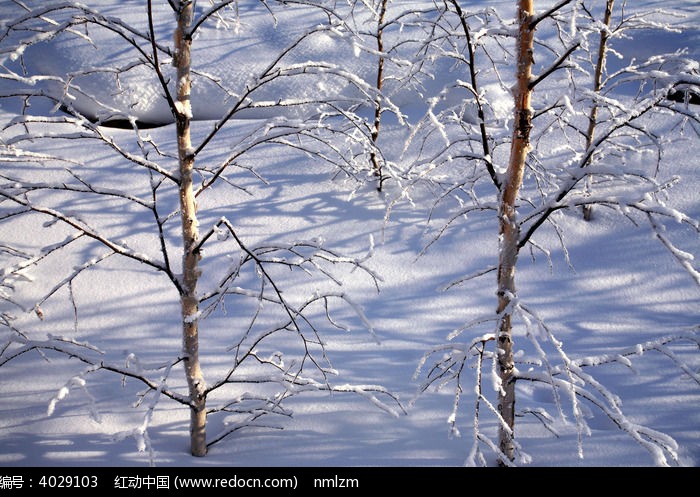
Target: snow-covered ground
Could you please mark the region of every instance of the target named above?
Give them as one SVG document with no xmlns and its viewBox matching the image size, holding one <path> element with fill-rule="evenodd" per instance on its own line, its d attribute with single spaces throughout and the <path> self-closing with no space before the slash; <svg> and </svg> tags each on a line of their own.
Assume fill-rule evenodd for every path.
<svg viewBox="0 0 700 497">
<path fill-rule="evenodd" d="M 454 212 L 444 203 L 428 218 L 436 191 L 420 187 L 411 191 L 411 201 L 394 202 L 402 191 L 389 179 L 383 192 L 347 179 L 335 169 L 298 153 L 271 148 L 255 151 L 255 175 L 242 168 L 199 197 L 200 230 L 206 231 L 224 215 L 248 244 L 323 239 L 323 247 L 359 260 L 374 247 L 367 264 L 380 278 L 378 287 L 360 271 L 342 273 L 342 290 L 361 309 L 372 328 L 348 310 L 335 315 L 350 331 L 320 326 L 329 357 L 338 374 L 334 384 L 380 385 L 397 396 L 405 412 L 388 413 L 357 393 L 306 392 L 289 398 L 286 406 L 293 414 L 264 422 L 266 426 L 243 429 L 214 445 L 204 459 L 189 456 L 189 409 L 162 398 L 151 412 L 152 395 L 141 399 L 142 384 L 107 371 L 83 376 L 85 365 L 63 355 L 30 353 L 0 366 L 0 466 L 462 466 L 472 444 L 474 391 L 464 390 L 454 431 L 449 424 L 455 398 L 454 384 L 417 394 L 424 376 L 413 377 L 423 355 L 469 321 L 496 309 L 494 273 L 442 291 L 448 283 L 497 263 L 497 225 L 494 213 L 472 215 L 455 224 L 432 244 L 436 231 Z M 542 230 L 536 241 L 552 252 L 522 251 L 517 276 L 519 298 L 548 325 L 572 360 L 625 352 L 627 348 L 673 335 L 697 332 L 700 321 L 700 286 L 645 225 L 634 225 L 618 213 L 601 209 L 589 223 L 575 211 L 562 212 L 564 251 L 554 230 Z M 33 311 L 33 303 L 85 261 L 102 254 L 93 244 L 78 240 L 72 250 L 53 254 L 27 271 L 12 297 L 27 305 L 26 313 L 2 299 L 0 311 L 19 316 L 13 324 L 36 340 L 60 334 L 105 350 L 105 362 L 135 357 L 146 368 L 176 357 L 181 347 L 178 295 L 163 274 L 136 262 L 110 257 L 82 274 L 41 305 L 42 320 Z M 700 465 L 700 355 L 693 341 L 681 341 L 617 362 L 590 369 L 592 376 L 619 398 L 629 421 L 669 435 L 678 443 L 678 465 Z M 550 388 L 524 383 L 518 389 L 518 407 L 544 407 L 555 419 L 549 430 L 533 416 L 516 418 L 516 437 L 533 466 L 648 466 L 656 462 L 646 449 L 592 405 L 582 405 L 591 433 L 583 436 L 579 458 L 577 426 L 563 399 L 567 419 L 559 419 Z M 193 65 L 233 86 L 244 83 L 312 22 L 282 12 L 275 27 L 264 8 L 240 5 L 240 24 L 205 31 L 194 43 Z M 140 253 L 158 255 L 159 241 L 147 212 L 120 198 L 91 202 L 81 196 L 46 193 L 40 199 L 65 212 L 73 212 Z M 151 178 L 91 139 L 68 144 L 55 140 L 40 141 L 46 152 L 70 154 L 79 162 L 81 179 L 146 198 L 151 194 Z M 652 123 L 657 134 L 679 133 L 677 141 L 663 152 L 660 177 L 680 177 L 668 200 L 669 206 L 700 220 L 698 194 L 700 141 L 689 125 L 682 136 L 672 117 Z M 661 5 L 678 14 L 679 32 L 633 32 L 614 47 L 624 58 L 611 57 L 611 68 L 623 61 L 686 48 L 696 61 L 700 55 L 700 14 L 694 1 L 672 0 Z M 132 59 L 120 46 L 100 37 L 95 47 L 64 36 L 28 49 L 26 70 L 51 74 L 90 69 L 95 60 L 114 60 L 116 67 Z M 62 241 L 68 232 L 64 226 L 31 216 L 4 217 L 15 208 L 0 202 L 0 244 L 3 268 L 17 262 L 9 247 L 30 251 Z M 213 378 L 227 371 L 237 316 L 251 312 L 251 303 L 212 314 L 201 325 L 204 376 Z M 170 115 L 151 75 L 135 68 L 124 75 L 122 93 L 111 93 L 110 102 L 141 120 L 166 123 Z M 323 35 L 310 38 L 295 54 L 299 61 L 323 55 L 370 82 L 373 71 L 350 41 Z M 258 108 L 229 123 L 197 162 L 217 161 L 267 118 L 280 118 Z M 218 86 L 201 83 L 193 88 L 194 143 L 204 137 L 228 101 Z M 99 11 L 146 29 L 145 2 L 98 1 Z M 224 248 L 213 246 L 203 255 L 201 291 L 217 286 L 220 267 L 230 263 Z M 282 90 L 300 99 L 319 90 L 306 79 L 290 78 L 257 98 L 275 100 Z M 682 223 L 669 224 L 667 234 L 684 252 L 699 257 L 697 232 Z M 285 293 L 311 295 L 319 282 L 291 273 L 284 281 Z M 167 153 L 174 154 L 175 128 L 170 124 L 145 131 Z M 509 95 L 492 81 L 488 97 L 504 119 L 510 114 Z M 38 172 L 33 181 L 71 181 L 67 165 Z M 86 94 L 109 88 L 112 80 L 103 74 L 80 80 Z M 413 117 L 418 96 L 397 87 L 394 100 Z M 401 128 L 387 126 L 383 136 L 389 154 L 401 150 Z M 8 124 L 20 109 L 16 100 L 0 100 L 0 121 Z M 104 129 L 136 154 L 132 130 Z M 1 2 L 0 19 L 4 22 L 22 14 L 18 3 Z M 211 436 L 225 428 L 225 418 L 212 416 L 208 429 Z M 172 19 L 167 2 L 156 2 L 156 19 Z M 157 34 L 169 44 L 172 23 L 157 23 Z M 488 2 L 504 16 L 511 15 L 511 1 Z M 626 9 L 645 10 L 661 2 L 632 2 Z M 433 83 L 436 89 L 455 74 L 444 70 Z M 483 414 L 484 431 L 495 430 L 494 420 Z M 75 107 L 89 113 L 92 103 L 77 99 Z M 528 343 L 521 324 L 515 347 Z M 177 197 L 174 189 L 170 206 L 161 205 L 164 213 L 175 208 Z M 16 172 L 17 165 L 2 161 L 0 170 Z M 9 91 L 13 83 L 0 79 L 0 91 Z M 35 107 L 32 114 L 50 114 L 51 108 Z M 324 87 L 323 91 L 343 93 L 349 89 Z M 468 329 L 458 340 L 471 341 Z M 176 161 L 161 159 L 172 170 Z M 292 110 L 285 118 L 301 117 Z"/>
</svg>

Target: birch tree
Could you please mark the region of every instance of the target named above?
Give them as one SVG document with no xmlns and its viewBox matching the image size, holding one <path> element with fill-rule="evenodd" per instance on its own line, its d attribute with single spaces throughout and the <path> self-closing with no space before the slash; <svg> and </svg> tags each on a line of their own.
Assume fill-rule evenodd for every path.
<svg viewBox="0 0 700 497">
<path fill-rule="evenodd" d="M 515 276 L 518 253 L 519 231 L 516 205 L 525 169 L 526 158 L 530 148 L 530 132 L 532 125 L 532 115 L 531 100 L 532 67 L 534 54 L 534 32 L 536 27 L 533 2 L 529 0 L 520 0 L 517 7 L 518 33 L 516 44 L 516 87 L 514 91 L 515 118 L 508 165 L 503 182 L 498 215 L 500 244 L 497 274 L 497 286 L 499 323 L 496 337 L 500 384 L 498 399 L 498 409 L 502 422 L 499 428 L 500 449 L 510 461 L 514 457 L 513 432 L 515 421 L 515 390 L 512 321 L 512 312 L 510 308 L 513 298 L 516 294 Z"/>
<path fill-rule="evenodd" d="M 381 0 L 378 12 L 376 36 L 377 44 L 377 51 L 379 54 L 377 66 L 376 87 L 380 92 L 383 86 L 385 77 L 384 72 L 384 65 L 385 59 L 383 54 L 384 50 L 384 24 L 386 16 L 388 0 Z M 376 99 L 373 125 L 371 133 L 372 142 L 376 145 L 379 135 L 381 123 L 382 106 L 381 99 Z M 376 151 L 372 151 L 370 155 L 375 174 L 378 178 L 378 190 L 381 191 L 383 182 L 384 181 L 381 164 Z"/>
<path fill-rule="evenodd" d="M 614 6 L 614 0 L 607 0 L 603 21 L 603 28 L 600 33 L 593 82 L 593 92 L 597 95 L 599 95 L 603 86 L 603 75 L 605 70 L 608 47 L 608 42 L 610 35 L 609 30 L 612 18 L 612 14 Z M 595 101 L 590 109 L 589 122 L 586 134 L 586 149 L 590 148 L 593 142 L 595 135 L 596 122 L 598 117 L 599 104 Z M 591 220 L 591 206 L 583 206 L 583 211 L 584 219 Z"/>
<path fill-rule="evenodd" d="M 242 428 L 270 426 L 260 420 L 275 415 L 288 416 L 283 400 L 306 391 L 354 392 L 367 397 L 392 415 L 403 410 L 396 397 L 379 385 L 334 385 L 330 377 L 336 372 L 328 359 L 321 329 L 310 316 L 321 311 L 332 329 L 342 326 L 332 317 L 338 303 L 345 303 L 372 332 L 360 308 L 345 291 L 321 290 L 303 297 L 283 290 L 289 269 L 343 286 L 340 273 L 344 266 L 363 273 L 377 287 L 379 279 L 362 258 L 347 257 L 323 246 L 321 241 L 248 242 L 227 215 L 214 220 L 205 211 L 208 227 L 203 226 L 201 204 L 218 211 L 222 206 L 205 199 L 215 187 L 236 189 L 231 170 L 254 172 L 257 151 L 279 146 L 327 163 L 342 176 L 357 174 L 356 149 L 366 150 L 368 145 L 347 131 L 355 128 L 353 112 L 340 113 L 347 119 L 339 124 L 329 124 L 339 113 L 338 94 L 286 94 L 271 101 L 260 95 L 285 78 L 304 78 L 355 87 L 360 94 L 374 96 L 374 87 L 320 56 L 298 62 L 292 55 L 315 37 L 328 36 L 337 27 L 323 22 L 300 29 L 299 35 L 239 87 L 199 66 L 194 48 L 208 25 L 228 27 L 232 38 L 241 19 L 235 0 L 216 1 L 197 10 L 192 0 L 172 1 L 156 5 L 150 0 L 142 8 L 139 26 L 79 3 L 67 2 L 32 7 L 17 2 L 17 17 L 4 23 L 0 36 L 4 88 L 0 97 L 18 109 L 17 116 L 3 127 L 0 149 L 4 163 L 0 186 L 3 208 L 0 223 L 23 217 L 35 221 L 33 235 L 39 238 L 48 226 L 58 226 L 66 238 L 34 252 L 7 246 L 12 262 L 2 269 L 2 299 L 15 309 L 1 314 L 9 337 L 1 349 L 0 366 L 35 352 L 73 357 L 85 365 L 77 383 L 85 386 L 90 375 L 103 370 L 139 382 L 146 388 L 139 395 L 147 410 L 137 438 L 148 441 L 148 423 L 160 400 L 169 399 L 190 408 L 190 454 L 204 457 L 210 446 Z M 124 259 L 126 278 L 130 261 L 147 267 L 166 280 L 179 297 L 182 347 L 154 369 L 139 367 L 138 343 L 123 363 L 105 356 L 98 346 L 70 337 L 70 330 L 41 340 L 28 324 L 20 326 L 13 313 L 19 311 L 50 320 L 42 308 L 67 293 L 76 314 L 74 329 L 79 329 L 78 309 L 91 304 L 75 296 L 74 283 L 114 258 Z M 208 379 L 201 361 L 201 332 L 207 316 L 240 299 L 252 299 L 257 305 L 237 305 L 230 328 L 237 330 L 226 371 Z M 67 72 L 33 72 L 30 54 L 54 43 L 82 43 L 88 47 L 113 47 L 130 55 L 87 62 Z M 127 178 L 141 177 L 137 190 L 120 189 L 117 179 L 104 172 L 91 174 L 79 147 L 89 143 L 126 164 Z M 272 118 L 225 137 L 233 144 L 227 156 L 207 155 L 209 145 L 235 126 L 234 119 L 244 112 L 276 110 Z M 198 116 L 193 103 L 192 85 L 211 85 L 220 90 L 225 107 L 218 116 Z M 139 114 L 140 99 L 129 100 L 129 77 L 135 74 L 146 79 L 165 111 Z M 101 224 L 99 213 L 80 207 L 93 204 L 122 212 L 137 234 Z M 207 419 L 214 413 L 237 418 L 218 434 L 207 434 Z M 29 272 L 36 273 L 38 296 L 22 293 L 20 283 Z M 128 99 L 124 106 L 89 85 L 92 78 L 111 86 L 111 94 Z M 172 373 L 182 366 L 188 393 L 182 394 Z M 290 360 L 284 360 L 285 334 L 296 336 Z M 206 264 L 205 248 L 229 263 Z M 243 384 L 260 393 L 240 394 L 231 388 Z M 74 261 L 74 269 L 60 271 L 66 260 Z M 111 132 L 114 122 L 128 129 L 124 132 Z M 158 241 L 143 245 L 139 233 Z M 52 400 L 50 413 L 65 391 Z M 59 171 L 55 176 L 44 174 L 46 169 Z M 291 113 L 290 120 L 274 117 Z"/>
<path fill-rule="evenodd" d="M 621 410 L 619 399 L 584 369 L 653 350 L 662 350 L 677 342 L 697 343 L 696 329 L 682 330 L 611 356 L 581 359 L 571 358 L 546 322 L 520 296 L 516 286 L 517 263 L 523 249 L 549 257 L 549 249 L 537 242 L 537 234 L 551 228 L 558 235 L 565 255 L 564 235 L 568 218 L 557 214 L 583 205 L 608 207 L 637 222 L 648 221 L 651 231 L 662 236 L 664 219 L 683 222 L 698 233 L 698 221 L 670 208 L 660 199 L 677 179 L 659 180 L 659 162 L 641 173 L 631 168 L 626 158 L 632 143 L 656 153 L 658 161 L 673 138 L 656 135 L 646 119 L 672 111 L 693 139 L 693 128 L 698 122 L 697 112 L 668 102 L 669 91 L 698 83 L 694 62 L 678 54 L 666 54 L 635 63 L 603 78 L 610 33 L 635 26 L 668 29 L 666 24 L 647 21 L 647 14 L 620 14 L 613 29 L 613 2 L 608 2 L 601 20 L 582 2 L 566 0 L 538 8 L 535 2 L 518 0 L 512 22 L 493 9 L 475 11 L 461 6 L 459 2 L 444 2 L 443 14 L 437 18 L 441 30 L 453 33 L 449 43 L 432 38 L 425 44 L 438 53 L 448 53 L 462 63 L 464 76 L 433 101 L 407 141 L 406 156 L 414 161 L 406 182 L 408 191 L 427 181 L 442 190 L 430 212 L 433 221 L 442 207 L 447 219 L 424 249 L 429 251 L 450 227 L 482 213 L 496 214 L 498 262 L 445 285 L 445 290 L 466 284 L 472 280 L 496 274 L 496 315 L 479 316 L 447 336 L 453 341 L 472 330 L 474 337 L 464 343 L 448 343 L 428 350 L 415 375 L 424 377 L 420 391 L 455 383 L 455 397 L 449 425 L 458 434 L 457 419 L 466 391 L 476 394 L 472 412 L 473 444 L 466 463 L 487 464 L 482 447 L 493 453 L 499 465 L 526 464 L 530 459 L 516 439 L 516 416 L 533 415 L 550 429 L 552 418 L 543 408 L 516 410 L 516 383 L 541 382 L 550 386 L 559 414 L 564 418 L 563 400 L 568 398 L 579 436 L 578 454 L 583 457 L 582 438 L 591 433 L 583 414 L 582 402 L 593 404 L 642 446 L 659 466 L 677 462 L 677 446 L 669 436 L 631 422 Z M 489 76 L 512 90 L 512 117 L 500 128 L 494 100 L 490 100 L 482 82 Z M 687 252 L 662 241 L 697 284 L 700 280 Z M 630 100 L 613 96 L 612 87 L 630 83 L 639 85 L 640 91 Z M 495 416 L 497 436 L 492 436 L 484 426 L 485 411 Z M 554 133 L 563 145 L 551 152 L 547 144 Z M 467 387 L 465 377 L 470 365 L 474 371 L 474 388 Z M 490 381 L 496 393 L 496 403 L 489 401 L 485 386 Z M 447 96 L 457 92 L 465 99 L 456 107 Z M 441 152 L 425 155 L 422 150 L 436 150 L 435 142 L 442 142 Z M 555 83 L 558 76 L 570 90 L 567 94 Z M 515 336 L 525 338 L 518 355 Z M 690 366 L 674 359 L 674 363 L 684 371 Z M 590 191 L 585 185 L 588 179 L 597 186 Z M 512 77 L 503 73 L 504 65 L 512 69 Z M 538 99 L 538 88 L 549 87 Z M 538 39 L 537 30 L 550 33 Z"/>
<path fill-rule="evenodd" d="M 377 191 L 382 192 L 384 183 L 390 179 L 399 180 L 401 167 L 394 161 L 395 154 L 384 145 L 381 136 L 382 123 L 389 119 L 400 129 L 407 128 L 408 124 L 402 104 L 406 98 L 413 98 L 416 93 L 421 94 L 421 83 L 427 75 L 422 72 L 423 62 L 407 56 L 411 50 L 406 48 L 420 46 L 423 42 L 415 33 L 421 31 L 416 29 L 423 22 L 422 17 L 432 9 L 399 4 L 386 0 L 367 1 L 363 0 L 348 1 L 347 9 L 325 9 L 327 13 L 337 27 L 337 31 L 353 48 L 353 56 L 362 62 L 362 70 L 357 70 L 357 76 L 374 90 L 361 95 L 353 109 L 358 112 L 351 119 L 356 125 L 356 131 L 369 146 L 366 153 L 369 166 L 368 171 L 375 182 Z"/>
</svg>

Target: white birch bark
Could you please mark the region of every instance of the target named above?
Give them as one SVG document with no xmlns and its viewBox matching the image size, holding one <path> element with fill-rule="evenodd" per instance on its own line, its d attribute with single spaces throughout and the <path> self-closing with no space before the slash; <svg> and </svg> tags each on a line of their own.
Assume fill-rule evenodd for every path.
<svg viewBox="0 0 700 497">
<path fill-rule="evenodd" d="M 199 312 L 199 301 L 197 295 L 197 284 L 200 273 L 198 266 L 200 255 L 196 249 L 199 236 L 196 203 L 192 180 L 194 157 L 190 134 L 191 108 L 190 100 L 191 82 L 191 39 L 188 32 L 192 22 L 193 8 L 192 2 L 182 2 L 179 11 L 177 28 L 175 34 L 175 52 L 174 62 L 177 72 L 177 96 L 175 107 L 180 179 L 180 187 L 179 192 L 183 242 L 183 261 L 182 290 L 180 298 L 183 323 L 183 351 L 185 355 L 184 363 L 189 392 L 191 416 L 190 431 L 191 453 L 195 456 L 205 456 L 207 451 L 206 440 L 206 403 L 205 384 L 199 358 L 199 338 L 198 334 Z"/>
<path fill-rule="evenodd" d="M 498 410 L 503 420 L 499 433 L 499 441 L 500 449 L 506 457 L 512 460 L 514 455 L 513 433 L 515 416 L 515 388 L 512 329 L 510 304 L 516 292 L 515 283 L 515 275 L 520 231 L 517 216 L 516 204 L 523 177 L 526 159 L 530 146 L 529 142 L 532 114 L 530 102 L 532 90 L 530 84 L 532 71 L 534 30 L 532 26 L 533 8 L 533 0 L 518 0 L 518 16 L 519 28 L 517 42 L 517 84 L 514 91 L 515 103 L 515 120 L 509 162 L 501 193 L 499 209 L 500 240 L 498 275 L 498 311 L 500 318 L 497 344 L 498 350 L 498 366 L 501 383 L 498 399 Z"/>
</svg>

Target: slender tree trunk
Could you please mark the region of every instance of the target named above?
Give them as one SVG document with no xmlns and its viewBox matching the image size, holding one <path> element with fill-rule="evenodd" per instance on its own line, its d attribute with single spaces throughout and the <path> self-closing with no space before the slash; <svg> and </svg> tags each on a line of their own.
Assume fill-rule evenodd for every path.
<svg viewBox="0 0 700 497">
<path fill-rule="evenodd" d="M 192 173 L 194 165 L 194 153 L 191 145 L 190 128 L 191 114 L 190 95 L 191 87 L 190 70 L 191 40 L 189 33 L 193 12 L 193 2 L 181 2 L 175 37 L 175 45 L 176 51 L 174 61 L 177 71 L 177 98 L 175 106 L 180 176 L 180 202 L 183 242 L 183 281 L 181 297 L 181 307 L 183 323 L 183 346 L 185 357 L 184 364 L 189 390 L 191 417 L 190 430 L 191 452 L 194 456 L 206 456 L 206 436 L 205 383 L 200 365 L 199 354 L 198 318 L 199 306 L 196 288 L 200 273 L 198 266 L 200 255 L 195 250 L 199 236 L 195 197 L 192 182 Z"/>
<path fill-rule="evenodd" d="M 516 292 L 515 283 L 516 264 L 519 250 L 518 245 L 520 232 L 517 216 L 516 202 L 523 177 L 526 159 L 530 146 L 529 142 L 532 114 L 530 103 L 531 97 L 531 71 L 533 60 L 533 48 L 534 30 L 532 26 L 533 0 L 518 0 L 518 11 L 519 29 L 517 43 L 517 85 L 514 92 L 515 98 L 515 120 L 508 167 L 501 191 L 499 218 L 501 239 L 499 248 L 498 285 L 498 305 L 497 310 L 500 316 L 497 344 L 498 348 L 498 363 L 501 385 L 499 392 L 498 409 L 505 424 L 499 431 L 499 444 L 502 451 L 511 461 L 514 457 L 513 435 L 515 415 L 515 388 L 511 310 L 510 304 Z"/>
<path fill-rule="evenodd" d="M 595 94 L 599 94 L 602 87 L 602 77 L 605 66 L 607 51 L 607 44 L 609 36 L 607 29 L 610 25 L 614 4 L 614 0 L 607 0 L 606 9 L 603 21 L 606 29 L 601 31 L 594 77 L 594 85 L 593 89 Z M 590 112 L 587 132 L 586 137 L 586 150 L 588 150 L 593 142 L 599 108 L 598 103 L 594 101 Z M 586 221 L 590 220 L 592 215 L 592 205 L 583 205 L 583 216 Z"/>
<path fill-rule="evenodd" d="M 377 189 L 381 192 L 384 179 L 381 164 L 378 156 L 376 152 L 376 146 L 379 134 L 381 119 L 381 102 L 378 95 L 375 104 L 375 113 L 373 127 L 371 134 L 372 141 L 375 148 L 371 153 L 371 160 L 375 175 L 378 179 L 378 184 Z M 384 49 L 383 40 L 383 26 L 386 13 L 388 0 L 381 0 L 379 18 L 377 22 L 377 49 L 380 54 L 378 62 L 376 85 L 377 90 L 381 91 L 383 85 L 384 75 L 384 57 L 381 55 Z"/>
</svg>

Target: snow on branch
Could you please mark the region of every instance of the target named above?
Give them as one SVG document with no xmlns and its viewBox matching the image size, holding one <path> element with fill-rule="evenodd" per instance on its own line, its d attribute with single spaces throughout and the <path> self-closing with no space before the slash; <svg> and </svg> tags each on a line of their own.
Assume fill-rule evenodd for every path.
<svg viewBox="0 0 700 497">
<path fill-rule="evenodd" d="M 75 358 L 89 365 L 94 365 L 96 361 L 83 353 L 85 352 L 91 352 L 99 354 L 104 354 L 101 350 L 88 343 L 78 341 L 74 339 L 60 336 L 50 336 L 45 340 L 31 340 L 19 333 L 14 333 L 2 347 L 2 355 L 0 355 L 0 367 L 9 362 L 31 351 L 36 351 L 43 355 L 43 351 L 54 351 L 71 358 Z"/>
<path fill-rule="evenodd" d="M 325 383 L 321 383 L 310 378 L 299 377 L 295 375 L 288 378 L 291 390 L 295 392 L 310 391 L 324 391 L 342 393 L 353 393 L 358 394 L 367 399 L 373 404 L 395 417 L 399 417 L 402 414 L 407 414 L 405 409 L 397 397 L 384 387 L 379 385 L 363 384 L 356 385 L 352 384 L 334 385 L 330 386 Z M 383 401 L 378 397 L 379 395 L 388 397 L 392 403 L 389 404 Z"/>
<path fill-rule="evenodd" d="M 654 350 L 667 357 L 692 380 L 700 385 L 700 375 L 668 346 L 685 340 L 700 348 L 697 327 L 605 354 L 571 359 L 545 322 L 532 309 L 513 298 L 508 312 L 518 316 L 523 322 L 527 336 L 537 355 L 535 359 L 520 356 L 515 362 L 524 368 L 516 368 L 515 377 L 517 382 L 526 381 L 546 384 L 550 387 L 560 419 L 567 423 L 565 403 L 574 414 L 578 437 L 578 456 L 584 459 L 583 436 L 592 436 L 581 401 L 585 400 L 597 408 L 617 426 L 650 453 L 655 465 L 668 466 L 670 461 L 678 462 L 678 445 L 672 437 L 651 428 L 634 423 L 622 409 L 621 399 L 585 369 L 611 363 L 619 363 L 632 368 L 631 358 Z M 472 415 L 473 442 L 466 465 L 483 465 L 487 462 L 481 448 L 482 443 L 500 459 L 504 458 L 497 445 L 482 428 L 482 406 L 502 424 L 499 410 L 489 402 L 483 392 L 484 379 L 483 372 L 489 372 L 483 358 L 491 358 L 492 369 L 490 375 L 494 382 L 494 388 L 499 388 L 498 375 L 493 366 L 498 351 L 488 352 L 487 345 L 495 343 L 495 332 L 489 332 L 472 338 L 468 343 L 451 343 L 433 347 L 425 353 L 414 373 L 414 380 L 421 376 L 425 378 L 418 388 L 418 396 L 434 387 L 437 391 L 449 384 L 454 384 L 453 408 L 448 420 L 452 433 L 459 435 L 457 424 L 460 403 L 465 387 L 464 371 L 468 367 L 474 370 L 473 390 L 475 406 Z M 549 430 L 556 435 L 555 420 L 545 409 L 525 407 L 517 416 L 533 415 Z M 450 339 L 460 336 L 465 329 L 498 323 L 498 316 L 485 316 L 476 319 L 450 335 Z M 519 453 L 519 462 L 525 464 L 530 460 L 526 453 Z M 545 342 L 555 348 L 555 355 L 550 354 L 544 347 Z M 560 392 L 566 392 L 568 401 L 564 402 Z M 514 461 L 502 461 L 508 466 Z"/>
<path fill-rule="evenodd" d="M 650 211 L 647 215 L 651 226 L 654 231 L 655 235 L 681 265 L 691 276 L 699 287 L 700 285 L 700 273 L 693 265 L 694 258 L 693 254 L 684 251 L 676 247 L 666 235 L 664 235 L 665 227 L 656 221 Z M 686 220 L 687 216 L 681 216 L 679 220 Z M 696 229 L 700 229 L 696 221 L 694 225 Z"/>
<path fill-rule="evenodd" d="M 675 365 L 700 385 L 700 376 L 687 364 L 675 355 L 668 344 L 687 340 L 699 346 L 700 340 L 697 335 L 697 327 L 687 331 L 643 343 L 612 353 L 574 359 L 569 358 L 544 322 L 523 305 L 518 307 L 526 312 L 520 316 L 524 318 L 530 315 L 536 318 L 539 326 L 546 334 L 541 337 L 555 346 L 562 361 L 559 365 L 550 364 L 550 360 L 540 346 L 539 341 L 533 333 L 527 333 L 538 352 L 539 357 L 545 359 L 546 367 L 544 371 L 532 370 L 518 370 L 516 379 L 544 383 L 550 386 L 556 400 L 560 389 L 570 393 L 570 403 L 575 416 L 578 433 L 579 458 L 583 458 L 582 435 L 590 436 L 591 433 L 578 402 L 579 397 L 590 402 L 600 410 L 623 431 L 629 435 L 650 453 L 656 465 L 667 466 L 669 456 L 673 461 L 678 462 L 677 444 L 672 437 L 645 426 L 632 422 L 622 409 L 621 400 L 591 374 L 584 371 L 585 368 L 611 363 L 620 363 L 628 367 L 632 367 L 629 357 L 640 356 L 645 352 L 655 350 L 670 358 Z M 556 401 L 562 420 L 565 418 L 560 402 Z M 526 319 L 526 327 L 530 327 Z"/>
<path fill-rule="evenodd" d="M 82 221 L 71 217 L 53 209 L 36 205 L 29 201 L 0 190 L 0 196 L 30 209 L 35 212 L 46 215 L 75 229 L 81 234 L 98 242 L 111 250 L 115 253 L 137 261 L 161 271 L 167 272 L 165 266 L 161 263 L 157 261 L 153 261 L 148 255 L 139 253 L 132 250 L 122 242 L 116 242 L 111 240 L 92 228 Z"/>
</svg>

